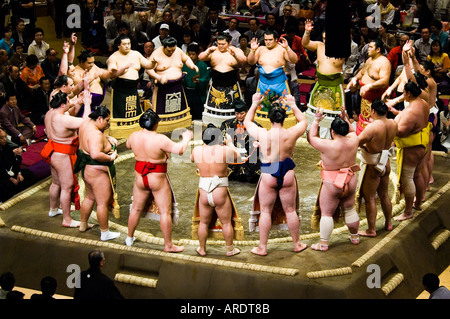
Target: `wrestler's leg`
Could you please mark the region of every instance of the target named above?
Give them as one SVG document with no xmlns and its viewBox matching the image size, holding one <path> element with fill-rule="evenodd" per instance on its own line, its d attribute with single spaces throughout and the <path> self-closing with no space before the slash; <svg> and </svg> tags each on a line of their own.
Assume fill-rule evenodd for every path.
<svg viewBox="0 0 450 319">
<path fill-rule="evenodd" d="M 258 247 L 254 247 L 251 251 L 254 255 L 255 254 L 263 256 L 267 254 L 267 245 L 269 233 L 271 226 L 271 218 L 272 210 L 276 200 L 278 194 L 277 187 L 277 183 L 276 178 L 269 174 L 263 173 L 261 175 L 261 179 L 259 185 L 258 195 L 260 203 L 260 207 L 259 226 L 260 238 Z"/>
<path fill-rule="evenodd" d="M 320 239 L 319 243 L 311 245 L 311 249 L 318 250 L 324 251 L 328 250 L 328 245 L 334 226 L 333 215 L 340 202 L 339 198 L 342 192 L 335 187 L 332 182 L 327 181 L 323 181 L 323 182 L 319 196 L 319 203 L 321 212 L 320 229 Z"/>
<path fill-rule="evenodd" d="M 413 208 L 419 210 L 421 210 L 421 204 L 424 199 L 425 199 L 426 187 L 425 177 L 423 172 L 427 166 L 426 160 L 426 156 L 423 156 L 419 161 L 419 162 L 414 173 L 414 182 L 416 187 L 416 191 L 415 202 Z M 428 173 L 426 173 L 426 177 L 428 180 L 429 176 Z"/>
<path fill-rule="evenodd" d="M 60 194 L 60 205 L 63 212 L 63 226 L 68 227 L 78 227 L 80 222 L 73 221 L 70 214 L 71 200 L 71 195 L 73 187 L 73 175 L 72 166 L 69 155 L 58 153 L 52 153 L 52 165 L 56 170 L 60 184 L 61 189 Z"/>
<path fill-rule="evenodd" d="M 141 214 L 145 208 L 148 198 L 150 191 L 145 188 L 142 181 L 142 177 L 137 173 L 135 173 L 135 181 L 133 189 L 133 202 L 128 221 L 128 234 L 126 240 L 126 245 L 131 246 L 135 239 L 134 237 L 134 233 L 138 225 L 140 220 Z"/>
<path fill-rule="evenodd" d="M 91 185 L 85 181 L 85 196 L 82 203 L 81 202 L 80 213 L 80 226 L 79 231 L 83 232 L 92 227 L 93 225 L 88 224 L 88 220 L 93 209 L 95 202 L 93 191 Z"/>
<path fill-rule="evenodd" d="M 209 227 L 213 214 L 214 208 L 209 205 L 207 197 L 207 192 L 202 189 L 200 189 L 199 203 L 199 207 L 200 219 L 198 231 L 199 242 L 199 246 L 197 249 L 197 253 L 201 256 L 206 256 L 206 243 L 208 235 Z"/>
<path fill-rule="evenodd" d="M 279 192 L 280 200 L 284 211 L 286 215 L 286 219 L 289 230 L 293 240 L 294 246 L 294 251 L 299 252 L 307 248 L 307 244 L 301 243 L 299 239 L 299 234 L 300 224 L 296 209 L 296 202 L 297 186 L 295 178 L 295 174 L 293 170 L 289 170 L 286 174 L 284 178 L 283 185 Z"/>
<path fill-rule="evenodd" d="M 425 193 L 428 189 L 429 185 L 430 177 L 429 163 L 431 155 L 431 143 L 429 143 L 427 147 L 427 151 L 424 157 L 424 164 L 422 165 L 421 174 L 422 180 L 424 184 L 424 188 L 423 197 L 420 198 L 421 202 L 425 200 Z"/>
<path fill-rule="evenodd" d="M 380 179 L 380 183 L 378 187 L 377 191 L 380 201 L 381 206 L 385 219 L 385 230 L 392 231 L 392 203 L 389 197 L 388 189 L 390 180 L 389 177 L 391 169 L 389 160 L 386 165 L 386 169 L 384 175 Z"/>
<path fill-rule="evenodd" d="M 120 232 L 109 232 L 108 217 L 109 208 L 112 201 L 113 195 L 110 179 L 107 170 L 108 168 L 104 166 L 94 165 L 86 165 L 85 172 L 85 181 L 91 185 L 96 205 L 97 217 L 101 231 L 101 235 L 100 239 L 103 241 L 110 240 L 120 237 Z"/>
<path fill-rule="evenodd" d="M 220 221 L 222 225 L 222 230 L 223 234 L 226 244 L 226 256 L 232 256 L 236 255 L 240 253 L 240 249 L 233 247 L 234 231 L 232 221 L 232 203 L 230 198 L 228 195 L 228 191 L 226 187 L 218 187 L 213 191 L 213 195 L 214 201 L 216 205 L 216 212 Z"/>
<path fill-rule="evenodd" d="M 52 184 L 50 185 L 49 192 L 50 209 L 49 214 L 50 217 L 53 217 L 57 215 L 59 211 L 62 213 L 62 210 L 59 210 L 59 202 L 60 198 L 60 194 L 61 190 L 60 183 L 56 169 L 51 165 L 50 164 L 52 179 Z"/>
<path fill-rule="evenodd" d="M 376 237 L 376 228 L 375 228 L 377 212 L 376 201 L 376 195 L 380 182 L 380 178 L 379 173 L 374 167 L 374 165 L 367 165 L 366 170 L 363 181 L 361 187 L 361 194 L 365 201 L 365 206 L 366 214 L 368 225 L 368 229 L 359 231 L 360 236 Z"/>
<path fill-rule="evenodd" d="M 165 245 L 164 251 L 169 252 L 180 252 L 184 250 L 184 246 L 177 246 L 173 244 L 172 239 L 172 220 L 171 216 L 172 208 L 172 194 L 170 186 L 165 174 L 158 173 L 148 174 L 149 186 L 153 193 L 155 200 L 157 206 L 160 214 L 160 226 L 163 234 Z"/>
<path fill-rule="evenodd" d="M 350 233 L 350 238 L 349 236 L 350 241 L 354 244 L 359 244 L 359 237 L 358 233 L 359 225 L 359 216 L 355 208 L 355 196 L 357 181 L 357 175 L 354 175 L 348 183 L 348 188 L 346 196 L 341 201 L 344 212 L 345 218 L 345 222 L 348 228 Z"/>
<path fill-rule="evenodd" d="M 416 184 L 415 176 L 421 174 L 416 170 L 420 169 L 419 164 L 422 157 L 423 159 L 425 149 L 421 146 L 415 146 L 413 147 L 409 147 L 404 149 L 404 158 L 402 167 L 401 180 L 402 185 L 405 198 L 405 210 L 401 215 L 394 217 L 394 220 L 400 221 L 408 219 L 413 217 L 413 212 L 412 210 L 414 202 L 414 196 L 418 196 L 417 186 L 421 187 L 419 178 L 416 179 L 419 184 Z"/>
</svg>

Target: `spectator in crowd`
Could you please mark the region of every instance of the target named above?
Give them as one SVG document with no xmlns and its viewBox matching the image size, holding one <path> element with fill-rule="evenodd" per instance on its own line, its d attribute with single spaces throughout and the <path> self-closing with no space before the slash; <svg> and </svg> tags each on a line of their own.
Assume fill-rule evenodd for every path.
<svg viewBox="0 0 450 319">
<path fill-rule="evenodd" d="M 395 15 L 395 8 L 390 1 L 391 0 L 380 0 L 378 6 L 379 4 L 380 16 L 380 22 L 382 23 L 386 23 L 386 24 L 388 28 L 392 28 L 393 26 L 394 19 Z"/>
<path fill-rule="evenodd" d="M 176 23 L 180 26 L 185 29 L 188 28 L 189 22 L 192 19 L 197 19 L 192 13 L 193 6 L 191 4 L 187 3 L 182 6 L 182 14 L 180 15 L 176 18 Z"/>
<path fill-rule="evenodd" d="M 20 192 L 35 184 L 37 180 L 33 172 L 25 168 L 22 169 L 20 165 L 20 160 L 13 151 L 13 147 L 7 143 L 7 134 L 4 129 L 0 128 L 0 202 L 4 202 Z M 13 286 L 1 283 L 2 290 L 12 290 Z M 12 284 L 10 280 L 8 284 Z M 2 293 L 0 290 L 0 296 Z"/>
<path fill-rule="evenodd" d="M 135 6 L 132 0 L 126 0 L 122 2 L 121 10 L 122 8 L 122 21 L 124 21 L 128 23 L 130 27 L 130 30 L 133 34 L 135 31 L 135 29 L 139 22 L 139 13 L 135 10 Z"/>
<path fill-rule="evenodd" d="M 32 91 L 20 77 L 20 71 L 18 67 L 12 65 L 8 67 L 8 71 L 9 75 L 3 78 L 2 82 L 3 82 L 5 90 L 7 94 L 12 94 L 16 96 L 19 107 L 22 110 L 29 110 L 31 102 L 30 98 Z"/>
<path fill-rule="evenodd" d="M 49 78 L 51 83 L 54 83 L 55 79 L 59 75 L 59 71 L 61 62 L 61 58 L 58 58 L 58 53 L 55 49 L 51 48 L 47 50 L 46 55 L 46 59 L 41 63 L 41 67 L 46 77 Z"/>
<path fill-rule="evenodd" d="M 260 3 L 261 9 L 263 13 L 267 13 L 278 14 L 280 7 L 284 1 L 282 0 L 261 0 Z"/>
<path fill-rule="evenodd" d="M 34 54 L 38 58 L 39 64 L 46 58 L 46 52 L 50 47 L 48 43 L 43 40 L 44 38 L 44 33 L 43 29 L 37 27 L 34 31 L 34 38 L 33 42 L 29 45 L 28 50 L 28 55 Z"/>
<path fill-rule="evenodd" d="M 289 47 L 296 53 L 298 60 L 295 65 L 296 74 L 308 69 L 310 65 L 310 62 L 306 51 L 302 44 L 302 38 L 301 38 L 295 34 L 296 30 L 296 25 L 288 25 L 286 29 L 286 33 L 279 36 L 284 38 L 288 41 Z"/>
<path fill-rule="evenodd" d="M 184 53 L 187 53 L 187 49 L 189 45 L 194 44 L 199 44 L 193 41 L 192 40 L 192 32 L 189 30 L 185 30 L 183 36 L 183 43 L 181 44 L 181 48 Z"/>
<path fill-rule="evenodd" d="M 382 22 L 378 28 L 378 35 L 380 39 L 381 39 L 385 48 L 385 51 L 388 52 L 397 45 L 397 41 L 394 34 L 389 33 L 387 29 L 387 24 L 383 22 Z"/>
<path fill-rule="evenodd" d="M 114 19 L 107 22 L 106 27 L 106 43 L 108 47 L 110 54 L 113 50 L 114 41 L 118 36 L 118 31 L 117 27 L 122 21 L 123 23 L 122 16 L 122 10 L 120 9 L 116 9 L 113 11 L 113 15 Z"/>
<path fill-rule="evenodd" d="M 19 42 L 15 42 L 17 43 L 14 43 L 14 52 L 9 61 L 10 64 L 18 67 L 20 71 L 26 66 L 26 59 L 28 55 L 24 52 L 24 47 L 23 43 Z"/>
<path fill-rule="evenodd" d="M 6 50 L 2 49 L 0 49 L 0 76 L 3 77 L 6 72 L 4 71 L 9 67 L 10 63 L 10 62 L 8 59 L 8 55 Z"/>
<path fill-rule="evenodd" d="M 32 295 L 31 295 L 30 299 L 41 299 L 39 300 L 46 299 L 56 299 L 52 296 L 56 293 L 57 283 L 56 279 L 50 276 L 45 276 L 47 277 L 42 278 L 40 283 L 41 289 L 41 294 L 36 293 Z"/>
<path fill-rule="evenodd" d="M 80 279 L 80 284 L 79 288 L 75 288 L 74 298 L 75 300 L 84 299 L 125 299 L 121 293 L 110 278 L 101 271 L 101 269 L 105 264 L 106 260 L 102 251 L 98 250 L 94 250 L 88 253 L 88 258 L 90 267 L 86 270 L 81 272 Z"/>
<path fill-rule="evenodd" d="M 10 26 L 6 26 L 5 29 L 3 38 L 0 41 L 0 49 L 2 49 L 6 50 L 9 59 L 11 57 L 13 53 L 13 49 L 15 40 L 12 37 L 12 29 Z"/>
<path fill-rule="evenodd" d="M 435 79 L 438 84 L 438 91 L 442 94 L 446 94 L 450 91 L 448 85 L 449 87 L 449 79 L 447 75 L 450 69 L 450 60 L 448 54 L 443 51 L 440 40 L 433 40 L 431 44 L 431 51 L 427 58 L 427 61 L 431 61 L 435 66 Z"/>
<path fill-rule="evenodd" d="M 262 43 L 264 39 L 264 32 L 260 27 L 259 19 L 257 18 L 251 18 L 249 21 L 249 30 L 243 33 L 248 37 L 249 41 L 250 41 L 254 38 L 256 38 L 258 43 Z"/>
<path fill-rule="evenodd" d="M 237 29 L 239 25 L 239 22 L 237 18 L 231 18 L 229 21 L 228 30 L 227 28 L 224 32 L 229 34 L 231 36 L 231 40 L 230 44 L 235 47 L 239 47 L 239 39 L 241 35 L 241 34 Z"/>
<path fill-rule="evenodd" d="M 48 77 L 44 76 L 39 79 L 39 87 L 33 91 L 33 101 L 34 101 L 32 105 L 30 117 L 31 121 L 37 125 L 43 125 L 44 121 L 45 115 L 49 109 L 49 104 L 50 96 L 52 89 L 52 83 Z"/>
<path fill-rule="evenodd" d="M 172 36 L 176 39 L 178 43 L 182 43 L 183 29 L 176 23 L 174 21 L 171 11 L 167 10 L 163 12 L 163 20 L 155 25 L 155 30 L 159 30 L 161 25 L 163 23 L 168 25 L 170 30 L 171 36 Z"/>
<path fill-rule="evenodd" d="M 170 34 L 170 29 L 169 25 L 164 23 L 165 24 L 161 24 L 159 28 L 159 35 L 152 39 L 152 41 L 154 44 L 155 49 L 162 47 L 162 40 L 166 39 Z"/>
<path fill-rule="evenodd" d="M 431 33 L 431 40 L 438 40 L 440 43 L 442 48 L 446 48 L 446 47 L 448 40 L 448 33 L 442 30 L 442 25 L 441 21 L 437 20 L 433 20 L 431 23 L 430 29 Z"/>
<path fill-rule="evenodd" d="M 24 47 L 24 51 L 27 52 L 27 51 L 32 39 L 30 39 L 31 35 L 29 35 L 29 32 L 25 30 L 25 24 L 23 20 L 19 19 L 18 21 L 17 19 L 17 24 L 14 30 L 13 29 L 12 37 L 16 43 L 18 42 L 23 43 Z"/>
<path fill-rule="evenodd" d="M 193 9 L 192 11 L 192 15 L 196 16 L 198 21 L 200 25 L 203 25 L 208 17 L 209 7 L 205 6 L 205 0 L 197 0 L 195 1 L 196 5 Z"/>
<path fill-rule="evenodd" d="M 178 4 L 176 0 L 168 0 L 169 3 L 164 7 L 165 12 L 167 10 L 169 10 L 172 14 L 172 18 L 173 16 L 174 21 L 176 21 L 178 17 L 182 15 L 182 6 Z"/>
<path fill-rule="evenodd" d="M 395 78 L 395 74 L 399 74 L 400 73 L 399 66 L 403 67 L 402 52 L 403 47 L 409 39 L 409 35 L 407 34 L 402 34 L 399 41 L 399 45 L 391 49 L 388 54 L 387 57 L 391 65 L 391 69 L 390 82 L 391 84 L 393 82 Z"/>
<path fill-rule="evenodd" d="M 36 132 L 36 125 L 27 117 L 23 115 L 19 108 L 17 104 L 17 99 L 14 93 L 6 93 L 6 102 L 4 106 L 0 109 L 0 123 L 8 135 L 10 135 L 13 142 L 19 145 L 26 144 L 27 140 L 32 138 Z M 24 124 L 20 127 L 19 124 Z"/>
<path fill-rule="evenodd" d="M 22 71 L 20 75 L 21 79 L 27 84 L 29 88 L 34 89 L 38 88 L 39 86 L 39 79 L 44 76 L 45 76 L 44 72 L 41 66 L 37 64 L 40 62 L 39 61 L 36 55 L 33 54 L 29 54 L 27 58 L 25 67 Z"/>
<path fill-rule="evenodd" d="M 154 24 L 156 24 L 162 21 L 163 19 L 163 15 L 162 11 L 157 9 L 157 4 L 156 0 L 149 0 L 148 3 L 149 10 L 147 12 L 149 21 L 153 23 Z"/>
<path fill-rule="evenodd" d="M 139 22 L 136 27 L 135 30 L 135 37 L 137 42 L 140 49 L 140 52 L 143 47 L 144 43 L 150 41 L 153 37 L 154 30 L 155 24 L 148 19 L 148 12 L 146 11 L 140 11 L 139 14 Z"/>
<path fill-rule="evenodd" d="M 6 272 L 0 275 L 0 299 L 6 299 L 6 295 L 11 291 L 14 289 L 15 283 L 15 278 L 12 272 Z M 3 140 L 1 137 L 0 137 L 0 145 L 1 144 Z M 0 128 L 0 136 L 1 136 L 2 135 L 2 131 Z"/>
<path fill-rule="evenodd" d="M 81 31 L 81 40 L 82 46 L 92 51 L 96 51 L 99 53 L 104 54 L 107 52 L 105 40 L 106 30 L 104 24 L 103 12 L 101 8 L 96 6 L 96 0 L 86 0 L 86 7 L 82 9 L 81 14 L 81 19 L 83 27 Z"/>
<path fill-rule="evenodd" d="M 427 56 L 430 54 L 431 50 L 431 42 L 432 42 L 430 38 L 430 28 L 428 27 L 423 27 L 420 32 L 421 32 L 421 37 L 414 42 L 414 47 L 417 60 L 418 59 L 419 63 L 425 62 L 427 60 Z"/>
<path fill-rule="evenodd" d="M 280 26 L 276 24 L 276 15 L 271 13 L 267 13 L 269 14 L 266 14 L 265 19 L 266 23 L 260 28 L 264 31 L 269 31 L 267 30 L 275 31 L 279 34 L 281 34 L 282 31 Z"/>
<path fill-rule="evenodd" d="M 227 28 L 224 20 L 220 18 L 218 13 L 219 13 L 218 9 L 214 8 L 210 8 L 209 10 L 208 17 L 205 22 L 201 27 L 205 30 L 205 34 L 209 34 L 209 38 L 207 42 L 210 43 L 214 41 L 217 32 L 223 32 Z M 205 41 L 206 43 L 206 38 Z"/>
<path fill-rule="evenodd" d="M 426 291 L 430 293 L 429 299 L 450 299 L 450 290 L 443 286 L 439 286 L 440 284 L 440 280 L 438 276 L 436 274 L 432 273 L 428 273 L 423 276 L 422 282 L 424 287 Z"/>
<path fill-rule="evenodd" d="M 298 25 L 298 19 L 294 16 L 292 14 L 293 9 L 292 5 L 289 4 L 285 4 L 283 10 L 283 15 L 280 15 L 277 19 L 277 23 L 281 28 L 283 32 L 286 32 L 286 28 L 290 25 L 297 27 Z"/>
</svg>

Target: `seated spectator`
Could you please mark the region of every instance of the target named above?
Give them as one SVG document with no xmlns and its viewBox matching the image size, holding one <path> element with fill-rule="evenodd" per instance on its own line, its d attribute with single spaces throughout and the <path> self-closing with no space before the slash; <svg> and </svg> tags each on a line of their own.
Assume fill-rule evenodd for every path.
<svg viewBox="0 0 450 319">
<path fill-rule="evenodd" d="M 170 28 L 168 24 L 161 24 L 159 30 L 159 35 L 152 39 L 152 41 L 154 44 L 155 49 L 162 47 L 162 40 L 168 37 L 170 33 Z"/>
<path fill-rule="evenodd" d="M 172 14 L 174 21 L 176 21 L 178 17 L 182 15 L 182 6 L 178 4 L 176 0 L 168 0 L 169 3 L 164 7 L 164 11 L 170 11 Z"/>
<path fill-rule="evenodd" d="M 390 0 L 380 0 L 379 2 L 380 16 L 380 22 L 386 24 L 388 29 L 390 29 L 394 27 L 393 22 L 394 22 L 395 12 L 395 7 L 391 4 Z"/>
<path fill-rule="evenodd" d="M 411 31 L 411 34 L 413 34 L 419 30 L 426 27 L 426 28 L 430 27 L 431 23 L 434 19 L 433 14 L 429 8 L 426 0 L 416 0 L 416 7 L 417 9 L 416 14 L 416 18 L 418 18 L 418 28 Z"/>
<path fill-rule="evenodd" d="M 163 19 L 163 13 L 162 11 L 157 9 L 157 1 L 155 0 L 149 0 L 148 3 L 149 11 L 147 11 L 149 21 L 153 23 L 154 24 L 156 24 L 162 21 Z"/>
<path fill-rule="evenodd" d="M 250 41 L 254 38 L 256 38 L 258 41 L 260 43 L 264 41 L 264 32 L 260 27 L 259 19 L 255 18 L 251 18 L 249 21 L 249 28 L 251 29 L 243 33 L 246 35 Z"/>
<path fill-rule="evenodd" d="M 124 34 L 128 36 L 131 42 L 131 49 L 133 50 L 137 50 L 139 49 L 137 40 L 136 39 L 135 35 L 131 32 L 129 24 L 124 21 L 123 21 L 117 25 L 118 31 L 118 35 L 114 41 L 115 44 L 113 48 L 114 51 L 118 49 L 117 48 L 116 42 L 119 37 Z"/>
<path fill-rule="evenodd" d="M 246 0 L 246 6 L 252 16 L 257 16 L 261 14 L 262 12 L 261 4 L 261 0 Z"/>
<path fill-rule="evenodd" d="M 74 298 L 75 300 L 84 299 L 124 299 L 124 298 L 111 279 L 106 275 L 102 273 L 101 269 L 105 263 L 104 253 L 98 250 L 89 251 L 88 257 L 90 268 L 81 272 L 80 279 L 80 286 L 75 289 Z"/>
<path fill-rule="evenodd" d="M 29 88 L 34 89 L 35 89 L 40 86 L 39 85 L 39 79 L 44 76 L 45 76 L 44 72 L 42 68 L 38 63 L 39 61 L 37 57 L 33 54 L 29 55 L 28 55 L 25 68 L 22 71 L 20 76 L 23 81 L 27 84 Z"/>
<path fill-rule="evenodd" d="M 433 20 L 430 27 L 431 33 L 431 39 L 434 40 L 438 40 L 440 43 L 442 48 L 446 48 L 446 47 L 448 40 L 448 33 L 442 30 L 442 25 L 441 21 L 437 20 Z"/>
<path fill-rule="evenodd" d="M 41 67 L 46 77 L 49 78 L 51 83 L 54 83 L 55 79 L 59 75 L 59 71 L 61 62 L 61 58 L 58 58 L 58 53 L 55 49 L 51 48 L 47 50 L 46 55 L 46 59 L 41 63 Z"/>
<path fill-rule="evenodd" d="M 6 296 L 9 292 L 13 290 L 15 285 L 15 278 L 12 272 L 6 272 L 0 275 L 0 299 L 6 299 Z M 2 133 L 3 135 L 1 128 L 0 129 L 0 144 L 1 146 L 3 142 Z"/>
<path fill-rule="evenodd" d="M 358 66 L 358 62 L 359 54 L 358 45 L 353 39 L 353 33 L 351 33 L 351 51 L 350 55 L 345 61 L 343 65 L 344 81 L 346 81 L 353 77 L 357 70 Z"/>
<path fill-rule="evenodd" d="M 388 52 L 393 49 L 397 45 L 397 41 L 394 34 L 387 32 L 387 24 L 383 22 L 382 22 L 378 28 L 378 35 L 380 39 L 381 39 L 385 48 L 385 51 Z"/>
<path fill-rule="evenodd" d="M 237 29 L 239 25 L 239 23 L 238 19 L 234 18 L 231 18 L 229 21 L 228 29 L 224 31 L 224 32 L 229 34 L 231 37 L 230 45 L 234 46 L 235 47 L 239 47 L 239 39 L 241 35 L 241 34 Z"/>
<path fill-rule="evenodd" d="M 239 77 L 241 85 L 241 91 L 243 86 L 245 89 L 245 81 L 250 72 L 250 71 L 252 67 L 247 61 L 245 64 L 240 66 L 239 71 Z M 239 47 L 243 52 L 246 57 L 248 57 L 248 56 L 251 51 L 249 45 L 249 40 L 247 36 L 243 35 L 241 35 L 239 39 Z"/>
<path fill-rule="evenodd" d="M 260 28 L 264 31 L 272 30 L 270 31 L 275 31 L 279 34 L 283 33 L 282 32 L 282 30 L 281 26 L 276 23 L 276 15 L 271 13 L 267 13 L 265 17 L 265 21 L 266 21 L 265 25 Z"/>
<path fill-rule="evenodd" d="M 18 104 L 21 110 L 29 110 L 32 102 L 30 98 L 32 94 L 32 91 L 20 77 L 20 71 L 18 67 L 12 65 L 8 67 L 8 75 L 2 79 L 6 93 L 12 95 L 10 94 L 16 95 Z"/>
<path fill-rule="evenodd" d="M 288 4 L 285 4 L 283 10 L 283 15 L 280 15 L 277 19 L 277 24 L 281 27 L 282 31 L 283 32 L 287 32 L 286 29 L 287 28 L 289 24 L 290 25 L 297 27 L 298 25 L 298 19 L 292 15 L 292 11 L 293 9 L 292 5 Z"/>
<path fill-rule="evenodd" d="M 205 34 L 208 34 L 209 38 L 208 41 L 204 40 L 205 44 L 207 42 L 209 43 L 213 42 L 213 38 L 215 37 L 217 32 L 223 32 L 227 28 L 224 20 L 220 18 L 218 13 L 219 13 L 218 9 L 214 8 L 210 8 L 209 10 L 208 17 L 205 22 L 201 27 L 201 28 L 205 30 Z"/>
<path fill-rule="evenodd" d="M 50 95 L 52 91 L 52 83 L 49 78 L 44 76 L 40 78 L 39 83 L 39 87 L 33 91 L 33 100 L 30 117 L 31 121 L 37 125 L 44 125 L 44 119 L 46 114 L 49 109 L 49 103 Z"/>
<path fill-rule="evenodd" d="M 11 138 L 12 142 L 21 145 L 25 144 L 27 140 L 32 138 L 36 132 L 36 125 L 27 117 L 23 115 L 19 108 L 17 104 L 17 99 L 14 93 L 7 93 L 6 98 L 6 102 L 4 106 L 0 110 L 0 124 Z M 19 126 L 19 124 L 23 124 L 23 126 Z"/>
<path fill-rule="evenodd" d="M 183 38 L 183 42 L 181 45 L 181 50 L 185 53 L 187 53 L 187 48 L 192 44 L 199 44 L 193 41 L 192 40 L 192 32 L 189 30 L 185 30 L 184 33 Z"/>
<path fill-rule="evenodd" d="M 46 57 L 46 52 L 50 47 L 48 43 L 43 40 L 44 36 L 44 31 L 40 28 L 36 28 L 34 32 L 34 38 L 33 42 L 29 45 L 27 54 L 29 55 L 33 54 L 38 57 L 39 65 Z"/>
<path fill-rule="evenodd" d="M 174 21 L 171 11 L 167 10 L 163 12 L 163 20 L 155 25 L 155 32 L 160 29 L 161 24 L 167 24 L 169 27 L 172 38 L 173 37 L 177 40 L 177 44 L 182 42 L 183 31 L 182 27 L 181 27 L 176 23 Z"/>
<path fill-rule="evenodd" d="M 14 44 L 14 52 L 9 61 L 10 64 L 18 67 L 20 71 L 25 67 L 26 63 L 26 59 L 28 55 L 24 52 L 24 47 L 22 43 L 21 42 L 17 42 L 15 43 Z"/>
<path fill-rule="evenodd" d="M 9 58 L 11 57 L 13 53 L 13 49 L 15 40 L 12 37 L 12 29 L 10 26 L 6 26 L 5 29 L 4 33 L 4 37 L 0 40 L 0 49 L 3 49 L 7 51 L 8 57 Z"/>
<path fill-rule="evenodd" d="M 130 27 L 130 30 L 133 34 L 135 31 L 135 29 L 139 22 L 139 13 L 135 10 L 135 6 L 132 0 L 126 0 L 122 2 L 121 10 L 122 8 L 122 21 L 124 21 L 128 23 Z"/>
<path fill-rule="evenodd" d="M 19 19 L 15 28 L 12 33 L 12 37 L 16 43 L 18 42 L 23 43 L 24 47 L 24 51 L 27 52 L 29 46 L 32 40 L 32 35 L 29 35 L 27 31 L 25 29 L 25 24 L 23 20 Z"/>
<path fill-rule="evenodd" d="M 192 12 L 193 15 L 197 17 L 197 21 L 198 20 L 200 25 L 203 25 L 208 17 L 209 7 L 205 6 L 205 0 L 196 0 L 195 2 L 196 4 L 193 9 Z"/>
<path fill-rule="evenodd" d="M 299 18 L 298 21 L 296 33 L 296 35 L 302 38 L 304 34 L 305 30 L 305 26 L 306 20 L 305 18 Z"/>
<path fill-rule="evenodd" d="M 31 295 L 30 299 L 56 299 L 52 296 L 56 293 L 57 283 L 56 279 L 50 276 L 47 276 L 43 278 L 42 279 L 40 283 L 41 289 L 41 294 L 36 293 L 32 295 Z"/>
<path fill-rule="evenodd" d="M 261 9 L 263 13 L 267 13 L 278 14 L 281 5 L 284 1 L 282 0 L 261 0 L 260 3 Z"/>
<path fill-rule="evenodd" d="M 139 22 L 136 27 L 135 30 L 135 37 L 138 44 L 140 51 L 144 44 L 149 41 L 153 38 L 155 24 L 152 22 L 148 20 L 148 13 L 145 11 L 140 11 L 139 14 Z"/>
<path fill-rule="evenodd" d="M 20 192 L 35 184 L 37 180 L 33 172 L 27 169 L 21 169 L 20 162 L 14 153 L 12 147 L 7 142 L 7 132 L 0 127 L 0 202 L 4 202 Z M 8 278 L 7 285 L 2 284 L 2 290 L 10 291 L 14 287 L 14 283 L 11 278 Z M 0 295 L 3 293 L 0 290 Z"/>
<path fill-rule="evenodd" d="M 86 0 L 86 7 L 82 9 L 81 14 L 81 24 L 83 27 L 81 31 L 81 40 L 82 46 L 92 51 L 104 54 L 107 52 L 105 40 L 106 30 L 104 26 L 104 22 L 103 13 L 102 9 L 96 6 L 96 0 Z"/>
<path fill-rule="evenodd" d="M 187 29 L 189 25 L 189 21 L 193 19 L 197 19 L 197 17 L 193 15 L 192 14 L 193 7 L 191 4 L 187 3 L 182 6 L 182 14 L 177 17 L 176 19 L 176 23 L 180 26 L 185 29 Z"/>
<path fill-rule="evenodd" d="M 431 44 L 431 51 L 427 58 L 427 61 L 431 61 L 435 66 L 435 75 L 434 79 L 438 84 L 438 91 L 442 94 L 446 94 L 450 92 L 449 85 L 449 79 L 447 75 L 449 71 L 450 67 L 450 61 L 449 57 L 447 53 L 443 52 L 440 40 L 434 40 Z"/>
<path fill-rule="evenodd" d="M 416 40 L 414 44 L 415 52 L 417 60 L 421 63 L 426 61 L 429 54 L 430 54 L 431 50 L 431 46 L 430 31 L 429 27 L 423 27 L 421 30 L 421 38 Z"/>
<path fill-rule="evenodd" d="M 430 293 L 429 299 L 450 299 L 450 290 L 443 286 L 438 286 L 440 285 L 440 281 L 439 277 L 435 274 L 431 273 L 428 273 L 423 276 L 422 282 L 424 287 L 426 291 Z"/>
</svg>

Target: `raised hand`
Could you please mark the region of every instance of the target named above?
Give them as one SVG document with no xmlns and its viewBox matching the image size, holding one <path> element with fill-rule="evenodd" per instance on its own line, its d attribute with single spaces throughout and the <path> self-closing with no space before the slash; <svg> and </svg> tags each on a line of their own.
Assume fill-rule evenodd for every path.
<svg viewBox="0 0 450 319">
<path fill-rule="evenodd" d="M 283 48 L 285 49 L 289 47 L 288 41 L 283 37 L 280 37 L 280 40 L 279 45 Z"/>
<path fill-rule="evenodd" d="M 308 19 L 307 21 L 306 19 L 305 27 L 305 31 L 309 31 L 309 32 L 313 30 L 313 21 Z"/>
<path fill-rule="evenodd" d="M 250 43 L 250 48 L 253 50 L 257 50 L 259 48 L 259 44 L 256 38 L 252 38 L 251 42 Z"/>
</svg>

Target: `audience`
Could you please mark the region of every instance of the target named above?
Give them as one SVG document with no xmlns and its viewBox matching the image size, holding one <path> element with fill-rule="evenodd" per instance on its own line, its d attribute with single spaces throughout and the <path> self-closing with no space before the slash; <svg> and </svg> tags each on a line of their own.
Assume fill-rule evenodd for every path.
<svg viewBox="0 0 450 319">
<path fill-rule="evenodd" d="M 57 283 L 56 279 L 50 276 L 43 277 L 40 283 L 41 287 L 41 294 L 36 293 L 32 295 L 31 295 L 30 299 L 36 299 L 40 300 L 45 299 L 56 299 L 52 296 L 56 293 Z"/>
</svg>

